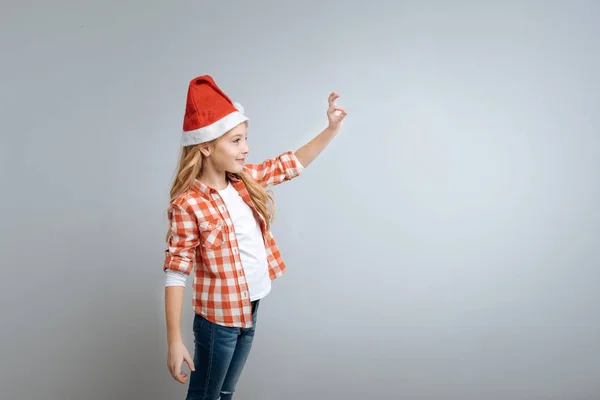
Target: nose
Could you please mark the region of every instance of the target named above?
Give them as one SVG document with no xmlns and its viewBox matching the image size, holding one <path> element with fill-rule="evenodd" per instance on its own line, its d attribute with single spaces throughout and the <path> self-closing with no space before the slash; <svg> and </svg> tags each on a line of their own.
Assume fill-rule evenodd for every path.
<svg viewBox="0 0 600 400">
<path fill-rule="evenodd" d="M 244 148 L 243 146 L 242 152 L 243 154 L 247 154 L 249 151 L 249 147 L 247 143 L 244 143 Z"/>
</svg>

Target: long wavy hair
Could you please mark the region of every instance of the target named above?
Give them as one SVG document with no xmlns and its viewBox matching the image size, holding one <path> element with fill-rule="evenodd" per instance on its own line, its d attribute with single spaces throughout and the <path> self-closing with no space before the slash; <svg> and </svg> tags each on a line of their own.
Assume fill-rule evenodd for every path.
<svg viewBox="0 0 600 400">
<path fill-rule="evenodd" d="M 178 163 L 170 191 L 170 204 L 192 186 L 196 179 L 200 177 L 202 171 L 203 157 L 200 149 L 200 145 L 181 147 Z M 273 197 L 258 183 L 244 171 L 233 174 L 241 179 L 245 186 L 253 203 L 266 222 L 267 230 L 269 229 L 274 218 L 275 204 Z M 168 231 L 165 238 L 168 243 L 172 233 L 169 223 Z M 217 142 L 220 138 L 213 140 L 213 142 Z"/>
</svg>

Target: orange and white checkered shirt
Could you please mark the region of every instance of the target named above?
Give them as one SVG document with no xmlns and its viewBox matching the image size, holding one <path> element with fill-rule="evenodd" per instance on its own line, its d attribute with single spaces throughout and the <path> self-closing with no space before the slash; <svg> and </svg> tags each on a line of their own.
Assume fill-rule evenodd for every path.
<svg viewBox="0 0 600 400">
<path fill-rule="evenodd" d="M 225 204 L 218 191 L 196 180 L 192 187 L 172 202 L 168 212 L 172 234 L 165 252 L 164 271 L 172 270 L 182 272 L 188 275 L 194 270 L 192 301 L 195 312 L 212 322 L 226 326 L 247 328 L 252 326 L 252 315 L 249 291 L 241 261 L 240 254 L 232 220 Z M 264 187 L 276 185 L 292 179 L 299 175 L 303 168 L 292 151 L 288 151 L 275 158 L 269 159 L 259 164 L 246 164 L 244 169 L 250 176 Z M 252 208 L 256 215 L 262 232 L 267 256 L 269 275 L 272 281 L 282 275 L 286 268 L 276 243 L 270 230 L 266 230 L 265 221 L 252 202 L 244 183 L 230 174 L 231 185 L 238 191 L 244 202 Z"/>
</svg>

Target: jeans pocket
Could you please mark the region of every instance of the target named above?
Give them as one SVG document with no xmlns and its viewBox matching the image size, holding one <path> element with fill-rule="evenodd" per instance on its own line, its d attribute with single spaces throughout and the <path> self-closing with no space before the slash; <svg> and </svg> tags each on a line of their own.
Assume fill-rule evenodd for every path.
<svg viewBox="0 0 600 400">
<path fill-rule="evenodd" d="M 196 313 L 194 317 L 193 324 L 193 329 L 194 331 L 198 331 L 203 328 L 202 327 L 205 320 L 202 316 Z"/>
</svg>

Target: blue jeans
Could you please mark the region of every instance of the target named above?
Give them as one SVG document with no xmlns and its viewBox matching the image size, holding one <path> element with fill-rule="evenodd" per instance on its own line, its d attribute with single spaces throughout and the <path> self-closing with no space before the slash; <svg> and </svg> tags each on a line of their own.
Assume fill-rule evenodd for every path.
<svg viewBox="0 0 600 400">
<path fill-rule="evenodd" d="M 194 357 L 195 371 L 191 372 L 189 385 L 186 400 L 228 400 L 232 399 L 235 388 L 251 349 L 255 331 L 259 301 L 252 302 L 253 310 L 253 323 L 251 328 L 238 328 L 222 326 L 211 322 L 199 315 L 195 314 L 193 326 L 195 340 Z"/>
</svg>

